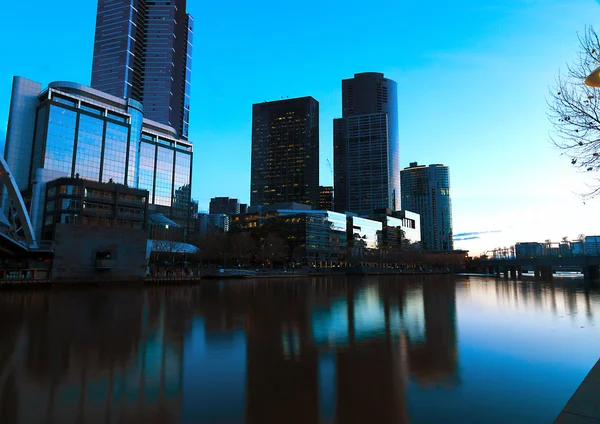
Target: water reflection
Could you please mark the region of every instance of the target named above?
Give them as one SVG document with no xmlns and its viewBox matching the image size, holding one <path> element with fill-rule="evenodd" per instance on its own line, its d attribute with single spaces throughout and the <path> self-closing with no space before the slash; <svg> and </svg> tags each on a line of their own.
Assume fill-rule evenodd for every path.
<svg viewBox="0 0 600 424">
<path fill-rule="evenodd" d="M 319 278 L 300 280 L 205 282 L 201 286 L 136 290 L 89 290 L 42 292 L 9 292 L 0 298 L 0 423 L 62 422 L 229 423 L 360 423 L 479 422 L 491 412 L 477 410 L 478 403 L 486 404 L 485 390 L 502 390 L 493 397 L 507 397 L 507 402 L 520 403 L 517 393 L 512 396 L 507 377 L 489 372 L 483 382 L 474 371 L 495 355 L 522 355 L 522 362 L 495 362 L 495 368 L 515 369 L 527 363 L 532 373 L 536 370 L 527 357 L 534 342 L 539 347 L 559 340 L 580 341 L 598 333 L 593 320 L 599 309 L 598 292 L 572 282 L 548 284 L 487 279 L 456 279 L 451 277 Z M 533 417 L 554 418 L 574 388 L 566 384 L 528 399 L 532 415 L 517 408 L 498 407 L 495 422 L 517 422 L 525 416 L 530 423 Z M 560 350 L 537 352 L 539 360 L 559 358 Z M 585 370 L 570 363 L 568 383 L 582 379 L 572 369 Z M 521 335 L 532 339 L 532 345 L 513 343 Z M 586 344 L 590 358 L 599 343 Z M 460 405 L 473 405 L 467 416 Z"/>
</svg>

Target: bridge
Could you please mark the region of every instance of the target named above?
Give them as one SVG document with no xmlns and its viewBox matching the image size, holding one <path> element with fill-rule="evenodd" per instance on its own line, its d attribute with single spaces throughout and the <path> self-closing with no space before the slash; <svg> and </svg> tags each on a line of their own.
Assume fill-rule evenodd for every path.
<svg viewBox="0 0 600 424">
<path fill-rule="evenodd" d="M 0 252 L 11 255 L 21 255 L 31 253 L 41 252 L 48 253 L 53 251 L 52 243 L 41 243 L 36 240 L 35 233 L 29 215 L 17 184 L 4 158 L 0 156 L 0 182 L 4 188 L 5 195 L 0 199 L 0 203 L 7 202 L 6 209 L 9 216 L 5 216 L 0 210 Z"/>
<path fill-rule="evenodd" d="M 530 257 L 524 258 L 511 257 L 503 258 L 477 259 L 470 262 L 470 268 L 486 271 L 486 273 L 499 275 L 503 274 L 507 279 L 510 275 L 511 278 L 521 277 L 524 268 L 533 269 L 535 277 L 547 278 L 551 278 L 554 272 L 558 270 L 565 271 L 574 271 L 578 270 L 582 272 L 585 278 L 594 279 L 600 278 L 599 265 L 600 267 L 600 256 L 583 256 Z"/>
</svg>

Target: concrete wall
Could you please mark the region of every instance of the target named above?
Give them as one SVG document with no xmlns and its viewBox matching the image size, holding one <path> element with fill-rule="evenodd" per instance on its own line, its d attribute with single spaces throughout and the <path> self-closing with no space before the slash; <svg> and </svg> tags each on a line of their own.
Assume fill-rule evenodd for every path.
<svg viewBox="0 0 600 424">
<path fill-rule="evenodd" d="M 95 227 L 72 224 L 58 224 L 56 227 L 54 260 L 52 274 L 53 280 L 77 283 L 112 281 L 118 282 L 139 281 L 145 276 L 145 264 L 147 237 L 146 231 L 142 230 L 108 227 Z M 109 264 L 110 269 L 97 269 L 96 251 L 111 252 L 111 260 L 104 264 Z"/>
</svg>

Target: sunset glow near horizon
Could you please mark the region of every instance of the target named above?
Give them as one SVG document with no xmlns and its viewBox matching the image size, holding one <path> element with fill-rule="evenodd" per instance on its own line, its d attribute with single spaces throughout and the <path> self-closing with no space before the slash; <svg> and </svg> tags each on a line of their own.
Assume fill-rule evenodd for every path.
<svg viewBox="0 0 600 424">
<path fill-rule="evenodd" d="M 188 1 L 188 11 L 195 19 L 190 138 L 195 147 L 192 195 L 205 211 L 212 196 L 228 196 L 250 201 L 251 104 L 289 97 L 312 96 L 320 102 L 320 184 L 332 185 L 333 179 L 326 160 L 333 162 L 333 119 L 341 116 L 341 80 L 366 71 L 381 72 L 398 83 L 400 150 L 401 165 L 442 163 L 450 167 L 453 225 L 456 247 L 475 254 L 521 241 L 540 241 L 600 234 L 596 221 L 600 211 L 600 199 L 583 202 L 579 195 L 597 177 L 578 173 L 549 141 L 551 127 L 546 117 L 548 92 L 560 70 L 575 59 L 578 48 L 577 34 L 600 15 L 600 7 L 595 0 L 505 0 L 446 2 L 435 0 L 426 4 L 387 1 L 371 7 L 354 1 L 305 1 L 301 6 L 265 0 L 231 3 L 226 9 L 216 0 Z M 90 84 L 96 8 L 96 1 L 64 0 L 60 8 L 49 2 L 34 0 L 27 2 L 10 2 L 4 6 L 7 16 L 13 16 L 1 30 L 6 41 L 1 48 L 5 63 L 0 72 L 0 137 L 5 138 L 12 78 L 16 74 L 45 84 L 58 80 Z"/>
</svg>

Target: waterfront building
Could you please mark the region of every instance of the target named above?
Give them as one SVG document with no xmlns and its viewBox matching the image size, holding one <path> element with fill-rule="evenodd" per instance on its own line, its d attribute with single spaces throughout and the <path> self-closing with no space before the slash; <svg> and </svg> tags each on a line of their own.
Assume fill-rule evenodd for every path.
<svg viewBox="0 0 600 424">
<path fill-rule="evenodd" d="M 211 214 L 221 214 L 232 215 L 241 213 L 241 206 L 238 200 L 233 198 L 225 197 L 216 197 L 210 199 L 209 212 Z"/>
<path fill-rule="evenodd" d="M 41 84 L 19 77 L 14 78 L 5 152 L 5 158 L 21 192 L 29 190 L 31 219 L 38 239 L 42 233 L 46 183 L 61 177 L 79 178 L 102 183 L 111 183 L 148 191 L 149 212 L 162 213 L 188 230 L 192 216 L 191 187 L 193 146 L 190 142 L 178 136 L 178 130 L 146 118 L 141 103 L 131 98 L 122 99 L 79 84 L 68 82 L 53 82 L 43 90 Z M 8 198 L 3 195 L 4 211 L 8 209 Z"/>
<path fill-rule="evenodd" d="M 122 184 L 104 183 L 77 178 L 66 177 L 53 180 L 46 185 L 42 240 L 53 240 L 57 224 L 79 224 L 87 226 L 97 226 L 142 229 L 146 229 L 148 202 L 148 191 L 128 187 Z"/>
<path fill-rule="evenodd" d="M 218 230 L 225 232 L 229 231 L 230 216 L 226 214 L 210 214 L 198 214 L 198 229 L 199 235 L 203 236 L 213 231 Z"/>
<path fill-rule="evenodd" d="M 311 96 L 277 101 L 254 104 L 252 116 L 251 200 L 251 205 L 270 205 L 288 202 L 296 202 L 318 207 L 319 201 L 319 103 Z"/>
<path fill-rule="evenodd" d="M 338 264 L 345 261 L 347 245 L 347 226 L 345 214 L 322 210 L 312 210 L 291 205 L 281 204 L 261 208 L 255 212 L 243 215 L 238 215 L 231 217 L 231 226 L 240 231 L 252 231 L 267 224 L 272 224 L 272 228 L 279 228 L 284 236 L 290 249 L 289 256 L 301 264 Z"/>
<path fill-rule="evenodd" d="M 383 231 L 383 227 L 381 222 L 376 221 L 351 215 L 347 216 L 347 235 L 349 254 L 352 257 L 357 258 L 361 258 L 380 248 L 382 244 Z"/>
<path fill-rule="evenodd" d="M 320 186 L 319 189 L 320 192 L 319 209 L 324 210 L 333 210 L 333 186 Z"/>
<path fill-rule="evenodd" d="M 399 209 L 400 195 L 400 174 L 398 124 L 397 89 L 396 83 L 380 73 L 355 73 L 354 78 L 342 80 L 342 118 L 334 119 L 334 188 L 335 194 L 334 209 L 339 212 L 349 211 L 357 213 L 382 208 Z"/>
<path fill-rule="evenodd" d="M 412 211 L 420 215 L 421 233 L 421 239 L 422 247 L 427 250 L 437 250 L 448 251 L 453 250 L 452 214 L 450 192 L 449 167 L 439 164 L 426 166 L 413 162 L 410 166 L 401 171 L 402 193 L 401 205 L 403 210 Z"/>
<path fill-rule="evenodd" d="M 362 216 L 371 220 L 377 221 L 382 223 L 382 233 L 381 248 L 396 249 L 402 247 L 404 243 L 409 243 L 414 246 L 420 245 L 421 238 L 420 227 L 420 215 L 409 211 L 393 211 L 390 209 L 378 209 L 368 214 Z"/>
<path fill-rule="evenodd" d="M 119 98 L 132 99 L 143 104 L 145 118 L 175 128 L 179 137 L 187 140 L 189 132 L 189 120 L 194 20 L 186 11 L 186 0 L 155 1 L 137 0 L 98 0 L 91 83 L 91 87 Z"/>
</svg>

